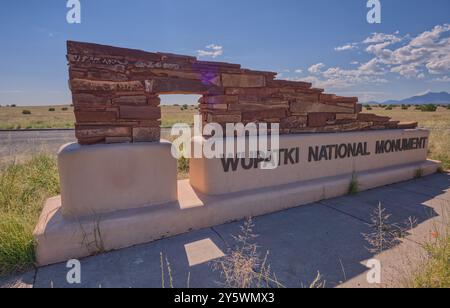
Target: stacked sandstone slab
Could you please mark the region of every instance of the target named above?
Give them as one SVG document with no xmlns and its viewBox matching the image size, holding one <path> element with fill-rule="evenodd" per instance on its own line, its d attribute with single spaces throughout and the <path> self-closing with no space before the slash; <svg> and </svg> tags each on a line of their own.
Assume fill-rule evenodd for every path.
<svg viewBox="0 0 450 308">
<path fill-rule="evenodd" d="M 225 63 L 200 61 L 193 57 L 163 53 L 152 53 L 136 50 L 69 41 L 67 58 L 69 62 L 70 82 L 76 118 L 76 135 L 80 144 L 135 142 L 159 141 L 161 112 L 159 94 L 198 94 L 203 96 L 199 101 L 203 123 L 280 123 L 281 133 L 332 132 L 410 128 L 415 128 L 418 123 L 402 123 L 371 114 L 362 114 L 360 105 L 357 98 L 336 96 L 312 87 L 311 83 L 275 80 L 276 73 L 242 69 L 240 65 Z"/>
</svg>

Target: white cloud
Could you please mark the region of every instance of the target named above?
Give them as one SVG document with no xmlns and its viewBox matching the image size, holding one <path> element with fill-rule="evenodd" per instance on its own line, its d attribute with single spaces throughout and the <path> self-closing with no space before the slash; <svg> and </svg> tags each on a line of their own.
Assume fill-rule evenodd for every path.
<svg viewBox="0 0 450 308">
<path fill-rule="evenodd" d="M 335 51 L 346 51 L 353 50 L 358 48 L 358 45 L 355 43 L 349 43 L 351 44 L 347 44 L 342 46 L 335 47 Z"/>
<path fill-rule="evenodd" d="M 444 76 L 442 77 L 436 78 L 431 81 L 438 82 L 450 83 L 450 77 L 448 76 Z"/>
<path fill-rule="evenodd" d="M 326 65 L 322 63 L 318 63 L 314 65 L 310 66 L 308 70 L 311 74 L 316 74 L 320 73 L 320 72 L 325 66 Z"/>
<path fill-rule="evenodd" d="M 198 50 L 197 53 L 198 57 L 207 57 L 216 58 L 223 55 L 224 51 L 223 50 L 223 46 L 218 45 L 214 44 L 209 44 L 211 45 L 206 46 L 205 50 Z"/>
<path fill-rule="evenodd" d="M 301 74 L 303 73 L 303 69 L 297 69 L 296 68 L 295 73 L 300 74 Z"/>
<path fill-rule="evenodd" d="M 399 36 L 400 31 L 396 31 L 396 32 L 392 34 L 376 33 L 372 33 L 372 35 L 364 40 L 363 43 L 366 44 L 376 44 L 386 42 L 391 42 L 396 43 L 394 42 L 399 42 L 403 39 Z"/>
<path fill-rule="evenodd" d="M 415 36 L 407 35 L 402 36 L 399 31 L 390 34 L 380 33 L 374 33 L 359 44 L 353 43 L 335 48 L 341 51 L 359 47 L 363 44 L 367 46 L 363 50 L 372 57 L 370 61 L 365 62 L 351 61 L 352 68 L 348 69 L 340 67 L 325 68 L 325 64 L 318 63 L 308 68 L 310 76 L 289 78 L 293 80 L 311 82 L 316 87 L 336 90 L 349 88 L 358 85 L 374 85 L 388 83 L 389 74 L 395 74 L 399 78 L 426 80 L 434 82 L 450 82 L 450 24 L 436 25 L 432 30 L 421 32 Z M 434 79 L 430 79 L 432 75 L 436 75 Z"/>
<path fill-rule="evenodd" d="M 409 43 L 399 48 L 392 50 L 386 48 L 381 50 L 376 54 L 385 65 L 392 66 L 391 72 L 395 72 L 407 78 L 416 78 L 414 77 L 425 78 L 424 72 L 431 74 L 446 74 L 450 73 L 450 38 L 442 38 L 446 32 L 450 32 L 450 26 L 449 24 L 435 26 L 431 31 L 426 31 L 411 39 Z"/>
</svg>

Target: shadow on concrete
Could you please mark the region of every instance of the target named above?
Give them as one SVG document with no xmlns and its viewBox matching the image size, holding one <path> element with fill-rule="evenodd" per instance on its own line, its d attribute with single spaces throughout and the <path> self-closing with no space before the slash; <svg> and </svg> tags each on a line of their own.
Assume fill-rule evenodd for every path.
<svg viewBox="0 0 450 308">
<path fill-rule="evenodd" d="M 374 209 L 381 203 L 388 213 L 392 214 L 389 222 L 393 224 L 402 224 L 412 217 L 420 224 L 440 215 L 440 206 L 450 208 L 450 174 L 439 174 L 421 179 L 380 188 L 354 195 L 329 200 L 255 218 L 254 233 L 258 235 L 257 242 L 262 256 L 269 250 L 269 262 L 280 283 L 288 287 L 296 287 L 309 286 L 320 271 L 328 287 L 334 287 L 367 271 L 363 263 L 374 256 L 366 250 L 367 245 L 362 235 L 370 230 L 367 224 Z M 169 287 L 168 267 L 172 273 L 174 287 L 195 287 L 202 288 L 219 286 L 220 274 L 212 270 L 212 266 L 203 255 L 216 257 L 235 245 L 232 235 L 238 235 L 243 222 L 241 221 L 189 233 L 147 244 L 88 258 L 82 260 L 82 285 L 69 285 L 66 281 L 67 269 L 63 263 L 38 269 L 35 287 L 153 287 L 157 288 L 162 287 L 162 273 L 165 273 L 165 286 Z M 189 257 L 186 247 L 195 247 L 195 243 L 209 243 L 208 247 L 197 245 L 199 250 L 189 251 Z M 163 271 L 161 267 L 161 253 L 163 253 Z M 192 262 L 192 256 L 196 258 L 202 262 Z"/>
</svg>

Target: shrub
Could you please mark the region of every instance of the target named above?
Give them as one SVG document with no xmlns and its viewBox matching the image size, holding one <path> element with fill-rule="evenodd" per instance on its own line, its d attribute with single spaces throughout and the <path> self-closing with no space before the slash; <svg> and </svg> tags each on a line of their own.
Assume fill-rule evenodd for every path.
<svg viewBox="0 0 450 308">
<path fill-rule="evenodd" d="M 450 105 L 447 105 L 446 108 L 450 110 Z"/>
<path fill-rule="evenodd" d="M 16 106 L 17 105 L 14 104 L 10 105 L 10 107 L 15 108 Z"/>
<path fill-rule="evenodd" d="M 55 108 L 49 108 L 49 112 L 55 112 L 56 111 Z"/>
<path fill-rule="evenodd" d="M 409 106 L 407 105 L 402 105 L 401 109 L 402 107 L 402 110 L 408 110 L 409 108 Z"/>
<path fill-rule="evenodd" d="M 435 240 L 425 245 L 424 247 L 427 253 L 428 259 L 412 278 L 412 284 L 408 287 L 421 288 L 439 288 L 446 289 L 450 288 L 450 268 L 449 264 L 450 256 L 450 228 L 447 223 L 446 231 L 440 232 L 436 231 L 432 234 Z"/>
<path fill-rule="evenodd" d="M 186 175 L 189 173 L 189 159 L 185 158 L 183 155 L 179 160 L 178 158 L 178 172 L 181 176 Z"/>
<path fill-rule="evenodd" d="M 68 111 L 68 108 L 66 107 L 64 107 L 60 110 L 64 111 Z"/>
<path fill-rule="evenodd" d="M 420 106 L 420 110 L 423 112 L 436 112 L 437 108 L 437 106 L 433 104 L 428 104 Z"/>
<path fill-rule="evenodd" d="M 31 111 L 29 110 L 23 110 L 22 113 L 24 115 L 31 115 Z"/>
<path fill-rule="evenodd" d="M 393 107 L 392 106 L 388 106 L 384 109 L 387 110 L 393 110 Z"/>
</svg>

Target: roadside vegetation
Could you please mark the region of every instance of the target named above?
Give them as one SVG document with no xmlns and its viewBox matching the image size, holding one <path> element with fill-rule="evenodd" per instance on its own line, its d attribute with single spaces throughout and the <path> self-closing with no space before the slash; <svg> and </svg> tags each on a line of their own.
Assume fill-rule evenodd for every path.
<svg viewBox="0 0 450 308">
<path fill-rule="evenodd" d="M 26 109 L 21 109 L 9 106 L 10 107 L 0 107 L 0 129 L 27 129 L 74 128 L 75 119 L 73 109 L 71 106 L 52 106 L 26 107 Z M 190 105 L 177 106 L 161 106 L 162 112 L 162 122 L 161 126 L 168 129 L 177 123 L 186 123 L 193 126 L 193 116 L 199 113 L 198 106 Z"/>
<path fill-rule="evenodd" d="M 43 154 L 36 156 L 27 162 L 22 164 L 11 164 L 0 169 L 0 276 L 6 275 L 15 272 L 21 272 L 32 268 L 35 259 L 34 254 L 34 243 L 32 235 L 35 226 L 42 209 L 43 203 L 46 198 L 59 194 L 59 182 L 57 169 L 55 159 L 47 155 Z"/>
<path fill-rule="evenodd" d="M 404 256 L 407 261 L 403 262 L 402 269 L 395 269 L 398 271 L 397 278 L 393 283 L 406 288 L 450 288 L 450 229 L 449 212 L 444 210 L 444 214 L 440 217 L 440 222 L 444 225 L 431 232 L 431 239 L 424 243 L 415 243 L 421 246 L 424 252 L 424 256 L 416 261 L 412 262 L 408 255 Z M 368 245 L 366 249 L 373 254 L 379 254 L 400 244 L 402 239 L 413 233 L 414 228 L 417 226 L 417 220 L 411 216 L 407 221 L 397 224 L 390 223 L 391 214 L 387 212 L 380 203 L 371 215 L 370 232 L 362 235 Z"/>
<path fill-rule="evenodd" d="M 404 109 L 400 106 L 395 106 L 390 110 L 386 110 L 386 106 L 372 106 L 367 105 L 362 112 L 373 113 L 383 116 L 388 116 L 399 121 L 416 121 L 419 123 L 419 127 L 430 129 L 431 133 L 429 151 L 429 158 L 432 159 L 442 161 L 444 170 L 450 170 L 450 110 L 445 106 L 438 107 L 435 105 L 431 105 L 436 107 L 436 111 L 423 111 L 424 106 L 414 106 L 404 105 L 408 109 Z M 433 109 L 431 106 L 424 109 L 430 108 Z"/>
<path fill-rule="evenodd" d="M 434 238 L 432 242 L 426 244 L 424 248 L 427 254 L 427 259 L 424 265 L 417 270 L 411 279 L 410 286 L 414 288 L 442 288 L 446 289 L 450 288 L 450 227 L 448 224 L 446 229 L 443 233 L 435 232 L 433 235 Z"/>
</svg>

